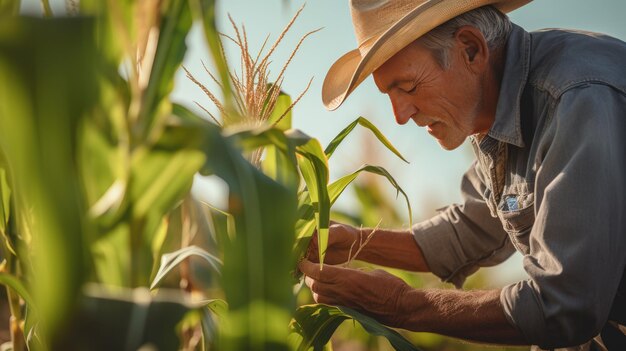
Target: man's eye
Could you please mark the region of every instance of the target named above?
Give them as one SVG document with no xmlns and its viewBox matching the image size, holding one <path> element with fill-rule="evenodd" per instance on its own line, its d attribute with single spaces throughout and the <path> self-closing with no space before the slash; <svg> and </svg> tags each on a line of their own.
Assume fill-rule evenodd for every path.
<svg viewBox="0 0 626 351">
<path fill-rule="evenodd" d="M 413 88 L 410 89 L 405 92 L 410 94 L 415 92 L 417 88 L 417 85 L 414 85 Z"/>
</svg>

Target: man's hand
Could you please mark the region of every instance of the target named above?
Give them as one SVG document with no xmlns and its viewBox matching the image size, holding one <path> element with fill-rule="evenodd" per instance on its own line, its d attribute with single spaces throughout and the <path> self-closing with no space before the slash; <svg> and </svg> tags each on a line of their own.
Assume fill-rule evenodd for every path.
<svg viewBox="0 0 626 351">
<path fill-rule="evenodd" d="M 402 327 L 406 316 L 405 309 L 402 305 L 403 297 L 411 288 L 402 280 L 382 270 L 368 272 L 324 264 L 322 271 L 320 265 L 304 259 L 299 265 L 300 270 L 306 275 L 305 282 L 312 292 L 315 302 L 320 303 L 344 306 L 357 309 L 375 318 L 385 324 L 394 327 Z"/>
<path fill-rule="evenodd" d="M 412 271 L 426 272 L 430 271 L 421 250 L 414 239 L 410 230 L 392 230 L 379 228 L 375 229 L 367 228 L 359 229 L 352 226 L 331 221 L 328 243 L 324 262 L 330 264 L 339 264 L 347 262 L 349 258 L 353 258 L 378 265 Z M 311 262 L 319 262 L 318 243 L 318 238 L 316 233 L 310 242 L 306 256 Z M 360 246 L 364 244 L 368 243 L 359 251 Z"/>
<path fill-rule="evenodd" d="M 351 255 L 354 255 L 358 249 L 361 236 L 361 230 L 348 225 L 335 222 L 331 222 L 329 229 L 329 237 L 324 262 L 330 264 L 339 264 L 347 262 L 349 258 L 351 247 L 352 249 Z M 307 251 L 306 258 L 313 262 L 319 262 L 318 239 L 317 231 L 313 236 L 311 240 Z"/>
<path fill-rule="evenodd" d="M 468 291 L 429 289 L 413 289 L 400 279 L 382 270 L 368 272 L 325 264 L 320 272 L 320 265 L 303 259 L 298 266 L 306 276 L 305 281 L 311 290 L 315 301 L 319 303 L 344 306 L 356 309 L 389 326 L 420 332 L 431 332 L 474 341 L 503 344 L 527 345 L 522 334 L 510 324 L 506 318 L 499 298 L 501 290 Z"/>
</svg>

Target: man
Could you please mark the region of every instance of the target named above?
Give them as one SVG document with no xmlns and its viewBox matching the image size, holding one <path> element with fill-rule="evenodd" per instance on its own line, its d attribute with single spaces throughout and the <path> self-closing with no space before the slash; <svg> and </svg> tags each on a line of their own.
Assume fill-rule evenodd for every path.
<svg viewBox="0 0 626 351">
<path fill-rule="evenodd" d="M 352 243 L 372 232 L 333 223 L 323 271 L 312 254 L 299 265 L 317 302 L 349 306 L 362 310 L 388 325 L 415 331 L 433 332 L 484 343 L 534 345 L 546 349 L 560 348 L 625 350 L 626 284 L 624 277 L 626 250 L 626 43 L 600 34 L 554 30 L 530 33 L 511 23 L 505 13 L 527 4 L 527 0 L 351 0 L 352 17 L 360 48 L 343 56 L 331 68 L 323 86 L 323 100 L 328 109 L 336 109 L 371 72 L 380 91 L 389 96 L 397 123 L 404 124 L 410 120 L 428 130 L 446 150 L 455 149 L 470 137 L 477 159 L 462 180 L 463 204 L 450 206 L 431 219 L 413 226 L 412 232 L 379 229 L 357 258 L 374 264 L 434 274 L 460 288 L 466 277 L 481 267 L 501 263 L 516 250 L 524 256 L 523 265 L 530 279 L 495 290 L 477 291 L 413 289 L 399 279 L 381 270 L 369 272 L 331 266 L 346 260 Z M 316 240 L 312 241 L 310 252 L 316 252 Z"/>
</svg>

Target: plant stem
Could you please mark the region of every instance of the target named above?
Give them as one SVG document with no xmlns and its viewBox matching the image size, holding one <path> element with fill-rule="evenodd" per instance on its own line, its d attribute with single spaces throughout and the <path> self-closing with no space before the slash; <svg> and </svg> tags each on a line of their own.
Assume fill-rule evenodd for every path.
<svg viewBox="0 0 626 351">
<path fill-rule="evenodd" d="M 22 329 L 22 318 L 20 302 L 20 296 L 11 288 L 6 285 L 7 297 L 11 316 L 10 317 L 10 333 L 14 351 L 26 351 L 24 333 Z M 14 257 L 10 252 L 6 257 L 6 269 L 12 274 L 16 275 L 16 268 L 14 264 Z M 9 250 L 3 250 L 6 252 Z"/>
<path fill-rule="evenodd" d="M 41 2 L 44 14 L 44 17 L 52 17 L 53 15 L 53 13 L 50 5 L 49 0 L 41 0 Z"/>
</svg>

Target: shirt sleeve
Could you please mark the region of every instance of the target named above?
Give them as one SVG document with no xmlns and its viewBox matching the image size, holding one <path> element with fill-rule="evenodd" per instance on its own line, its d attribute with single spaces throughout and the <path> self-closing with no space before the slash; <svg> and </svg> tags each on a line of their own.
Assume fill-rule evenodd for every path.
<svg viewBox="0 0 626 351">
<path fill-rule="evenodd" d="M 421 249 L 431 272 L 439 277 L 444 281 L 453 283 L 457 288 L 461 287 L 467 277 L 475 272 L 481 267 L 492 266 L 504 261 L 515 251 L 498 218 L 491 217 L 488 206 L 481 195 L 485 190 L 485 185 L 479 176 L 477 169 L 478 165 L 475 161 L 463 178 L 461 186 L 463 203 L 447 207 L 434 217 L 423 222 L 416 224 L 412 227 L 415 240 Z"/>
<path fill-rule="evenodd" d="M 531 279 L 504 287 L 500 297 L 506 316 L 525 336 L 530 343 L 547 349 L 578 345 L 596 336 L 606 322 L 625 267 L 626 239 L 626 190 L 625 186 L 626 144 L 626 96 L 607 86 L 590 84 L 567 91 L 558 101 L 547 130 L 539 144 L 536 162 L 538 168 L 535 185 L 535 203 L 536 219 L 530 234 L 530 253 L 523 258 L 524 268 Z"/>
</svg>

